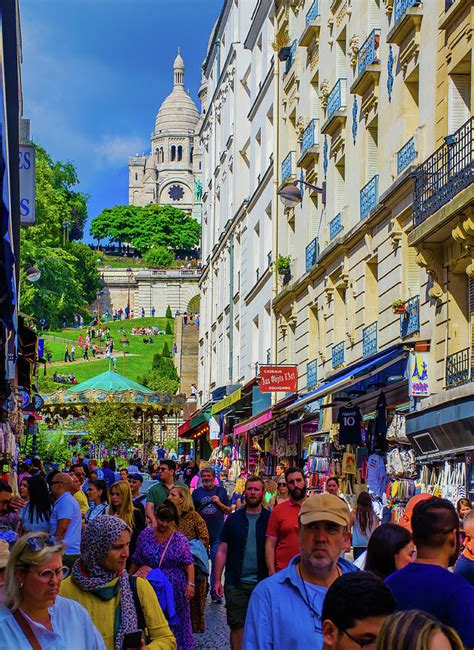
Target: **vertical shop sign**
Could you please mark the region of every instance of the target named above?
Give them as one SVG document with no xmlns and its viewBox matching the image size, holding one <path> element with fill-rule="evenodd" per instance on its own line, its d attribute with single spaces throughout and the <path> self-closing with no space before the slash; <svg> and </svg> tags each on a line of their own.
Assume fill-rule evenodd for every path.
<svg viewBox="0 0 474 650">
<path fill-rule="evenodd" d="M 409 381 L 410 395 L 413 397 L 425 397 L 430 395 L 429 368 L 429 353 L 414 352 L 410 354 L 409 375 Z"/>
</svg>

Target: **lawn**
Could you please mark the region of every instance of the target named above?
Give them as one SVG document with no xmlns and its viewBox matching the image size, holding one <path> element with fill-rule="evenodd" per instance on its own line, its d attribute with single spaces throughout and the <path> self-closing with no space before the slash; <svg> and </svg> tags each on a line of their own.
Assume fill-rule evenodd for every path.
<svg viewBox="0 0 474 650">
<path fill-rule="evenodd" d="M 173 347 L 173 335 L 155 335 L 153 344 L 145 344 L 142 336 L 130 334 L 133 327 L 149 327 L 153 325 L 164 331 L 166 327 L 166 318 L 157 318 L 147 317 L 124 321 L 109 321 L 110 332 L 114 343 L 114 351 L 118 353 L 116 370 L 131 379 L 137 381 L 138 377 L 151 368 L 153 355 L 162 351 L 166 340 L 171 352 Z M 109 369 L 111 362 L 103 356 L 96 360 L 82 361 L 82 352 L 77 343 L 80 333 L 85 338 L 87 328 L 81 329 L 68 329 L 44 332 L 45 346 L 53 355 L 52 364 L 48 364 L 46 378 L 41 368 L 39 375 L 39 390 L 46 393 L 57 389 L 60 385 L 52 381 L 53 372 L 70 374 L 72 371 L 79 383 L 88 379 Z M 76 345 L 76 362 L 64 364 L 64 353 L 66 344 L 72 344 Z M 124 374 L 123 355 L 120 340 L 124 334 L 119 329 L 124 330 L 129 342 L 126 358 L 126 365 Z M 172 331 L 175 323 L 170 320 Z M 97 338 L 92 341 L 98 344 Z M 101 348 L 105 347 L 104 341 Z"/>
</svg>

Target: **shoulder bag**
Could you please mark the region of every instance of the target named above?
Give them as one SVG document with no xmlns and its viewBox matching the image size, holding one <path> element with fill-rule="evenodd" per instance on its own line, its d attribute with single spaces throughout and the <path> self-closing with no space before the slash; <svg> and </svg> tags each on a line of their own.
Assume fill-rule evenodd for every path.
<svg viewBox="0 0 474 650">
<path fill-rule="evenodd" d="M 42 650 L 42 647 L 37 638 L 31 626 L 21 611 L 17 609 L 12 615 L 22 631 L 29 642 L 33 650 Z"/>
</svg>

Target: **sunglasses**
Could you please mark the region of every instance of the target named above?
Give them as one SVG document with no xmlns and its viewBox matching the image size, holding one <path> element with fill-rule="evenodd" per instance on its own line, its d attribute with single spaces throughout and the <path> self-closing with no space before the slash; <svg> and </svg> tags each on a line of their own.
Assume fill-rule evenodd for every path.
<svg viewBox="0 0 474 650">
<path fill-rule="evenodd" d="M 26 540 L 26 543 L 30 550 L 34 552 L 38 552 L 44 549 L 45 546 L 56 546 L 61 544 L 61 540 L 53 535 L 48 535 L 46 538 L 42 537 L 32 537 Z"/>
<path fill-rule="evenodd" d="M 285 487 L 288 485 L 285 483 L 278 483 L 277 486 L 280 487 Z"/>
</svg>

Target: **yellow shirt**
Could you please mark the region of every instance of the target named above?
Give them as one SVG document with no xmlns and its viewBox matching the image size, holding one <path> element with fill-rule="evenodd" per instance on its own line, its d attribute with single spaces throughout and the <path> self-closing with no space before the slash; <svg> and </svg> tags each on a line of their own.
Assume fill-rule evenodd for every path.
<svg viewBox="0 0 474 650">
<path fill-rule="evenodd" d="M 89 505 L 86 494 L 84 493 L 82 489 L 80 489 L 73 495 L 74 497 L 78 502 L 80 507 L 82 517 L 84 520 L 85 515 L 89 508 Z"/>
<path fill-rule="evenodd" d="M 61 582 L 60 594 L 81 604 L 88 612 L 103 638 L 107 650 L 115 650 L 114 639 L 114 627 L 115 611 L 119 603 L 120 594 L 107 601 L 103 601 L 89 592 L 81 590 L 72 580 L 71 575 Z M 153 588 L 148 581 L 137 577 L 137 591 L 142 608 L 150 640 L 148 647 L 152 650 L 176 650 L 176 640 L 168 625 Z M 119 578 L 115 579 L 105 586 L 113 586 Z"/>
</svg>

